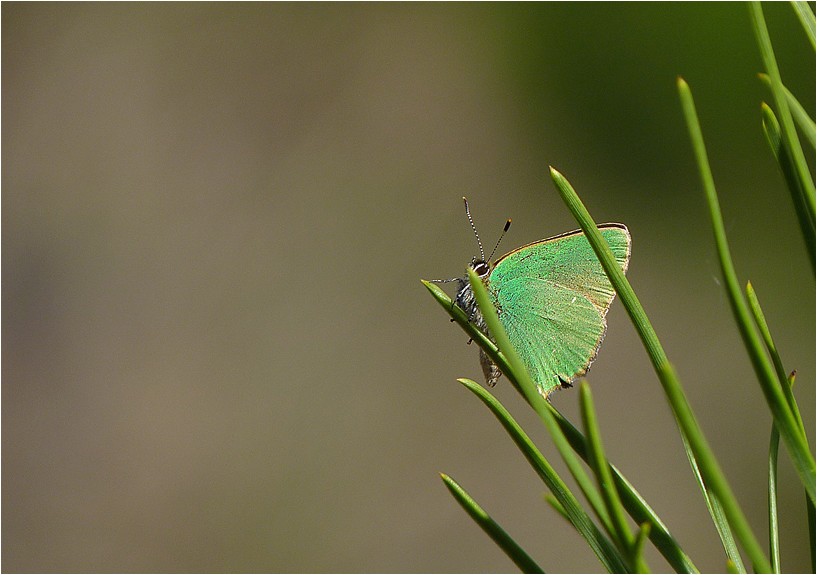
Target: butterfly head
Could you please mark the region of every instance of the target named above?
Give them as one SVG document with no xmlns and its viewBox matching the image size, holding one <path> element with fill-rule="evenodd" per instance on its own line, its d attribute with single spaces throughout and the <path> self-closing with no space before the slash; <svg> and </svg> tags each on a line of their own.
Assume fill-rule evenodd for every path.
<svg viewBox="0 0 817 575">
<path fill-rule="evenodd" d="M 474 258 L 471 263 L 469 267 L 476 272 L 480 279 L 485 280 L 490 273 L 491 267 L 489 263 L 482 259 Z"/>
</svg>

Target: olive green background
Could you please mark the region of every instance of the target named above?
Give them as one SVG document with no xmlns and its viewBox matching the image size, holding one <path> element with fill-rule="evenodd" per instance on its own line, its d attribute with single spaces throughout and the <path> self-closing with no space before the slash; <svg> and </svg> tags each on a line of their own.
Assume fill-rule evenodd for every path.
<svg viewBox="0 0 817 575">
<path fill-rule="evenodd" d="M 696 99 L 739 277 L 753 281 L 788 369 L 798 369 L 796 390 L 814 446 L 815 286 L 789 198 L 761 132 L 759 105 L 770 97 L 754 75 L 762 69 L 745 4 L 44 4 L 2 4 L 2 336 L 2 567 L 4 571 L 494 572 L 515 568 L 452 500 L 437 473 L 454 476 L 548 571 L 593 572 L 602 567 L 575 533 L 542 499 L 544 487 L 489 412 L 454 379 L 480 376 L 476 350 L 425 291 L 418 279 L 460 276 L 477 249 L 460 201 L 466 194 L 485 244 L 493 244 L 507 216 L 515 221 L 499 252 L 576 227 L 546 174 L 553 164 L 571 181 L 597 220 L 627 223 L 635 243 L 628 275 L 679 373 L 696 413 L 761 541 L 766 541 L 765 484 L 770 418 L 724 296 L 707 213 L 675 89 L 676 75 L 687 79 Z M 619 301 L 612 305 L 607 338 L 589 375 L 609 456 L 639 488 L 702 570 L 724 571 L 724 558 L 655 375 Z M 787 3 L 764 6 L 784 80 L 814 112 L 815 56 Z M 810 570 L 802 491 L 783 448 L 780 468 L 783 569 Z M 561 471 L 563 467 L 545 431 L 503 379 L 495 391 Z M 576 421 L 578 394 L 573 390 L 554 395 L 554 404 Z M 650 550 L 652 569 L 669 568 Z"/>
</svg>

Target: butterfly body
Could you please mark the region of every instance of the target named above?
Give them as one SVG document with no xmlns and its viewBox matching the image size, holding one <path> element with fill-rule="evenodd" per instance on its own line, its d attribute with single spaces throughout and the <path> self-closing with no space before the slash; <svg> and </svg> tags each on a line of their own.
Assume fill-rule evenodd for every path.
<svg viewBox="0 0 817 575">
<path fill-rule="evenodd" d="M 596 356 L 606 330 L 606 316 L 615 292 L 585 235 L 578 230 L 519 247 L 491 264 L 481 259 L 474 259 L 470 265 L 486 285 L 501 322 L 541 394 L 546 397 L 557 388 L 570 387 L 573 380 L 585 374 Z M 619 224 L 605 224 L 598 227 L 611 249 L 616 260 L 625 272 L 629 262 L 631 239 L 626 226 Z M 467 278 L 460 278 L 455 303 L 466 312 L 474 325 L 493 340 L 477 306 Z M 500 370 L 481 349 L 480 362 L 488 385 L 494 385 L 501 375 Z"/>
</svg>

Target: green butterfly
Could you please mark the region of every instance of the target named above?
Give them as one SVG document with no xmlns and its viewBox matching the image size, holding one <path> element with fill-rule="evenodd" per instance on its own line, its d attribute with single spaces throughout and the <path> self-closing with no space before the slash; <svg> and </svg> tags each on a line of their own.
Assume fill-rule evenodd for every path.
<svg viewBox="0 0 817 575">
<path fill-rule="evenodd" d="M 546 397 L 556 389 L 571 387 L 572 381 L 586 373 L 597 354 L 606 330 L 605 317 L 616 293 L 582 230 L 569 232 L 522 246 L 501 257 L 492 264 L 484 256 L 484 251 L 469 211 L 467 200 L 463 197 L 467 215 L 479 245 L 480 258 L 473 258 L 470 266 L 485 283 L 502 324 L 541 394 Z M 626 272 L 630 256 L 631 239 L 627 227 L 621 224 L 600 224 L 599 230 L 609 245 L 622 270 Z M 458 286 L 455 303 L 468 314 L 469 319 L 493 341 L 476 303 L 469 283 L 466 277 L 447 280 L 433 280 L 438 283 L 457 281 Z M 493 386 L 502 374 L 498 366 L 480 349 L 480 362 L 488 385 Z M 508 219 L 500 240 L 511 224 Z"/>
</svg>

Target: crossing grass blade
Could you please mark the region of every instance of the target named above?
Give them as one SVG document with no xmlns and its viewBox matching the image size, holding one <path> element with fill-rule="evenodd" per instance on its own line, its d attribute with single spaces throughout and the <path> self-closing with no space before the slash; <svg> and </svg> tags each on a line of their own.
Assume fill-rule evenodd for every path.
<svg viewBox="0 0 817 575">
<path fill-rule="evenodd" d="M 796 134 L 792 117 L 784 90 L 781 78 L 763 13 L 761 2 L 754 1 L 749 3 L 749 10 L 755 34 L 760 51 L 770 82 L 775 105 L 780 115 L 780 120 L 782 128 L 782 141 L 788 155 L 791 159 L 802 189 L 811 220 L 815 221 L 815 186 L 799 141 Z M 785 438 L 785 434 L 781 431 L 781 435 Z"/>
<path fill-rule="evenodd" d="M 585 540 L 603 565 L 610 572 L 620 572 L 627 569 L 624 559 L 612 544 L 598 528 L 565 483 L 503 405 L 486 389 L 472 380 L 465 378 L 457 380 L 482 401 L 499 421 L 530 464 L 551 492 L 563 511 L 568 520 Z"/>
<path fill-rule="evenodd" d="M 810 144 L 812 148 L 815 148 L 815 143 L 816 133 L 815 122 L 793 94 L 783 85 L 782 87 L 789 105 L 790 110 L 797 127 Z M 772 88 L 771 80 L 767 74 L 762 73 L 757 75 L 765 85 L 771 90 Z"/>
<path fill-rule="evenodd" d="M 648 523 L 652 526 L 649 533 L 650 541 L 673 568 L 677 573 L 699 573 L 698 569 L 671 534 L 664 523 L 627 479 L 612 463 L 611 468 L 616 486 L 623 504 L 631 518 L 639 524 Z M 554 406 L 549 406 L 569 442 L 578 455 L 584 460 L 589 461 L 586 446 L 586 439 Z"/>
<path fill-rule="evenodd" d="M 811 10 L 809 3 L 804 0 L 793 0 L 791 4 L 798 18 L 799 19 L 813 49 L 815 49 L 815 14 Z"/>
</svg>

